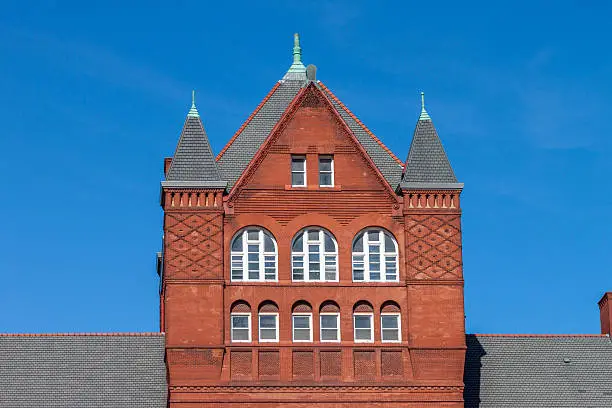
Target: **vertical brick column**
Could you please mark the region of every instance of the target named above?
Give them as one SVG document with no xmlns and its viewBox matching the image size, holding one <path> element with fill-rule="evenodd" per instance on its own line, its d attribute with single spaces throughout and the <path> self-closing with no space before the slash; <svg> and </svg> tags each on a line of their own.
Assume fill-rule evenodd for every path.
<svg viewBox="0 0 612 408">
<path fill-rule="evenodd" d="M 164 241 L 162 295 L 164 328 L 166 332 L 166 352 L 170 385 L 190 384 L 195 385 L 203 381 L 216 380 L 220 378 L 224 355 L 223 338 L 225 320 L 223 306 L 223 219 L 222 190 L 177 190 L 164 189 L 162 203 L 164 210 Z"/>
<path fill-rule="evenodd" d="M 415 379 L 430 379 L 454 381 L 462 383 L 465 352 L 465 337 L 462 260 L 461 215 L 459 203 L 460 190 L 410 190 L 404 192 L 405 235 L 408 302 L 408 334 Z"/>
</svg>

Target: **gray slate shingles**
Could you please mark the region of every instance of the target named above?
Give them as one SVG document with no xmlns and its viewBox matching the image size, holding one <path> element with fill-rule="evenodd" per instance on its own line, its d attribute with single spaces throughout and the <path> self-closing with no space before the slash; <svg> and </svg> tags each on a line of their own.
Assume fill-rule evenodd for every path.
<svg viewBox="0 0 612 408">
<path fill-rule="evenodd" d="M 609 337 L 597 336 L 593 337 L 579 336 L 539 337 L 468 335 L 464 378 L 465 384 L 465 408 L 472 408 L 608 408 L 612 407 L 612 344 Z"/>
<path fill-rule="evenodd" d="M 167 401 L 166 373 L 164 359 L 164 338 L 162 334 L 140 335 L 55 335 L 23 336 L 0 336 L 0 407 L 23 408 L 45 407 L 50 408 L 96 407 L 103 408 L 165 408 Z"/>
<path fill-rule="evenodd" d="M 220 173 L 207 136 L 201 121 L 199 117 L 188 116 L 186 120 L 170 167 L 166 176 L 166 181 L 187 181 L 210 182 L 217 182 L 221 180 Z"/>
<path fill-rule="evenodd" d="M 416 126 L 413 138 L 407 158 L 405 171 L 402 181 L 402 185 L 409 183 L 434 183 L 438 184 L 453 183 L 458 183 L 441 141 L 431 120 L 419 120 Z"/>
</svg>

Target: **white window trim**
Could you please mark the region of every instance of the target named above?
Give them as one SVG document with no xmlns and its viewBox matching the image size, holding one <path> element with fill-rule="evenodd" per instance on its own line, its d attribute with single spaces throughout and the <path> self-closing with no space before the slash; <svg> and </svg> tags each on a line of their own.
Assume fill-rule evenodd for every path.
<svg viewBox="0 0 612 408">
<path fill-rule="evenodd" d="M 255 226 L 243 228 L 235 235 L 230 243 L 230 280 L 233 281 L 270 282 L 278 282 L 278 246 L 276 240 L 272 234 L 268 232 L 269 235 L 274 245 L 274 252 L 265 252 L 265 233 L 263 228 Z M 248 268 L 248 247 L 249 243 L 258 245 L 259 252 L 259 279 L 249 279 Z M 275 279 L 265 279 L 265 256 L 274 256 L 274 261 Z M 233 256 L 240 256 L 242 261 L 242 279 L 237 279 L 233 277 Z M 236 251 L 232 250 L 233 243 L 240 235 L 242 238 L 242 251 Z M 248 240 L 248 230 L 258 230 L 258 240 L 256 241 Z"/>
<path fill-rule="evenodd" d="M 359 235 L 363 235 L 363 252 L 358 252 L 352 251 L 352 266 L 351 273 L 353 282 L 399 282 L 399 267 L 398 246 L 397 241 L 391 233 L 382 228 L 369 228 L 359 232 L 353 241 L 352 246 Z M 380 243 L 379 247 L 382 249 L 384 245 L 385 231 L 391 236 L 396 251 L 392 252 L 387 251 L 385 246 L 385 252 L 379 252 L 380 258 L 380 270 L 381 280 L 370 280 L 370 263 L 369 259 L 370 255 L 369 246 L 370 245 L 368 232 L 377 231 L 379 234 L 379 241 L 376 243 Z M 364 257 L 364 280 L 355 280 L 353 271 L 354 269 L 354 261 L 355 255 Z M 396 279 L 392 280 L 387 280 L 386 273 L 386 257 L 395 256 Z"/>
<path fill-rule="evenodd" d="M 297 313 L 292 313 L 292 338 L 293 342 L 298 342 L 302 343 L 307 342 L 312 342 L 313 340 L 313 324 L 312 313 L 306 312 L 295 312 Z M 299 316 L 301 317 L 305 316 L 309 318 L 309 340 L 296 340 L 295 337 L 295 330 L 294 317 L 297 317 L 295 316 Z"/>
<path fill-rule="evenodd" d="M 327 185 L 321 184 L 320 181 L 320 176 L 319 179 L 319 186 L 322 187 L 334 187 L 335 183 L 335 175 L 334 160 L 334 156 L 332 155 L 320 155 L 319 158 L 319 170 L 318 168 L 319 174 L 321 173 L 320 166 L 320 160 L 323 159 L 330 159 L 331 161 L 331 171 L 329 172 L 325 171 L 324 174 L 326 174 L 330 173 L 331 175 L 331 184 Z"/>
<path fill-rule="evenodd" d="M 251 317 L 251 313 L 243 312 L 237 312 L 235 313 L 230 313 L 230 336 L 231 342 L 236 343 L 240 342 L 245 343 L 251 342 L 252 340 L 252 332 Z M 234 334 L 233 319 L 234 316 L 247 316 L 248 318 L 248 340 L 235 340 L 233 334 Z"/>
<path fill-rule="evenodd" d="M 290 166 L 291 174 L 291 183 L 292 187 L 307 187 L 307 169 L 306 156 L 304 155 L 292 155 L 291 158 L 291 168 Z M 304 184 L 298 185 L 300 184 L 293 184 L 293 173 L 302 173 L 303 171 L 304 177 Z M 295 159 L 301 159 L 303 162 L 303 170 L 302 172 L 298 171 L 294 171 L 292 167 L 293 161 Z"/>
<path fill-rule="evenodd" d="M 318 227 L 308 227 L 297 233 L 291 243 L 291 276 L 293 282 L 339 282 L 339 267 L 338 244 L 333 234 L 324 228 Z M 320 266 L 319 273 L 319 279 L 310 279 L 310 275 L 308 255 L 309 253 L 307 250 L 309 245 L 319 244 L 319 262 Z M 325 278 L 325 262 L 326 256 L 335 256 L 335 279 L 329 280 Z M 298 280 L 294 279 L 293 268 L 294 270 L 294 256 L 301 256 L 302 258 L 304 278 L 303 280 Z M 329 234 L 334 244 L 335 252 L 325 252 L 325 231 Z M 303 235 L 302 247 L 302 251 L 293 251 L 293 244 L 300 234 Z M 318 240 L 310 241 L 308 232 L 312 230 L 319 230 L 319 236 Z"/>
<path fill-rule="evenodd" d="M 381 329 L 380 334 L 381 338 L 381 342 L 388 343 L 401 343 L 402 339 L 401 322 L 401 313 L 397 312 L 384 312 L 386 313 L 381 313 L 380 324 Z M 397 316 L 398 328 L 397 326 L 398 334 L 398 340 L 384 340 L 383 333 L 384 328 L 383 325 L 382 320 L 383 322 L 383 316 Z M 390 329 L 385 329 L 388 330 L 392 330 Z"/>
<path fill-rule="evenodd" d="M 353 324 L 354 334 L 353 338 L 355 343 L 373 343 L 374 341 L 374 324 L 373 313 L 369 312 L 356 312 L 354 313 L 353 314 Z M 357 327 L 356 329 L 355 320 L 356 322 L 355 316 L 369 316 L 370 320 L 370 338 L 369 340 L 357 339 L 356 333 Z"/>
<path fill-rule="evenodd" d="M 332 343 L 336 343 L 341 342 L 340 318 L 340 313 L 336 312 L 323 312 L 321 313 L 320 314 L 320 323 L 319 327 L 320 335 L 320 340 L 321 342 Z M 322 335 L 323 331 L 322 322 L 322 317 L 327 315 L 327 316 L 332 316 L 330 315 L 336 316 L 336 320 L 337 326 L 336 330 L 337 332 L 337 340 L 324 340 Z M 325 329 L 328 330 L 332 330 L 330 329 Z"/>
<path fill-rule="evenodd" d="M 258 326 L 259 342 L 262 343 L 270 343 L 279 342 L 279 313 L 277 312 L 262 312 L 258 314 Z M 267 315 L 272 315 L 276 316 L 275 335 L 275 339 L 262 339 L 261 336 L 261 330 L 262 330 L 260 322 L 260 316 L 265 316 Z"/>
</svg>

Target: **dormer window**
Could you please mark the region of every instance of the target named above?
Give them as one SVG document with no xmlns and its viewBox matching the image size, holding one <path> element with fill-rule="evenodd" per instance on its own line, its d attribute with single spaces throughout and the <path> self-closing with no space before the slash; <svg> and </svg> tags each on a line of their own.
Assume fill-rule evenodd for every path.
<svg viewBox="0 0 612 408">
<path fill-rule="evenodd" d="M 306 160 L 305 156 L 291 156 L 291 185 L 294 187 L 306 187 Z"/>
<path fill-rule="evenodd" d="M 333 156 L 319 156 L 319 187 L 334 187 L 334 169 Z"/>
</svg>

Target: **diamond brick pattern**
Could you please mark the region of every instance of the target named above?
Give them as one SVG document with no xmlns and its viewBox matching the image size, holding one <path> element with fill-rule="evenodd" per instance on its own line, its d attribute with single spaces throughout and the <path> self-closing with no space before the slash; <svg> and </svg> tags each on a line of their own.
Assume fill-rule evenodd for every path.
<svg viewBox="0 0 612 408">
<path fill-rule="evenodd" d="M 406 253 L 408 276 L 412 279 L 434 279 L 447 280 L 462 279 L 461 229 L 460 222 L 460 215 L 442 215 L 415 215 L 407 218 L 405 227 L 407 240 Z"/>
<path fill-rule="evenodd" d="M 247 379 L 251 377 L 252 359 L 252 355 L 251 351 L 231 351 L 231 379 Z"/>
<path fill-rule="evenodd" d="M 280 376 L 280 353 L 277 351 L 259 351 L 259 376 L 261 377 Z"/>
<path fill-rule="evenodd" d="M 223 219 L 221 214 L 198 213 L 194 214 L 172 213 L 166 213 L 165 261 L 164 279 L 206 279 L 222 277 L 223 241 L 222 224 Z"/>
<path fill-rule="evenodd" d="M 342 362 L 341 357 L 341 351 L 320 351 L 320 373 L 321 377 L 341 377 L 341 366 Z"/>
<path fill-rule="evenodd" d="M 367 380 L 375 380 L 376 376 L 376 368 L 375 351 L 354 351 L 354 373 L 356 379 Z"/>
<path fill-rule="evenodd" d="M 381 353 L 381 371 L 383 376 L 388 377 L 392 377 L 396 376 L 399 377 L 403 376 L 403 368 L 402 351 L 389 351 L 383 350 Z"/>
</svg>

